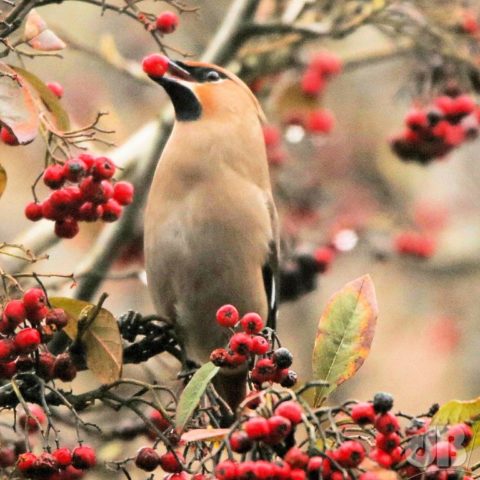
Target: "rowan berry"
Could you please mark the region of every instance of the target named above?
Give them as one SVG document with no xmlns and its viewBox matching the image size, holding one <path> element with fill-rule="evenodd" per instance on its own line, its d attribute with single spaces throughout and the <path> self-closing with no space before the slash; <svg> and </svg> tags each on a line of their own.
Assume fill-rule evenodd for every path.
<svg viewBox="0 0 480 480">
<path fill-rule="evenodd" d="M 232 450 L 237 453 L 246 453 L 251 449 L 253 445 L 251 440 L 246 432 L 242 431 L 234 431 L 231 435 L 229 441 L 230 446 Z"/>
<path fill-rule="evenodd" d="M 38 330 L 31 328 L 24 328 L 15 335 L 14 340 L 14 344 L 17 351 L 21 354 L 27 354 L 31 353 L 37 349 L 41 342 L 41 336 Z"/>
<path fill-rule="evenodd" d="M 37 459 L 36 455 L 30 452 L 25 452 L 27 453 L 20 454 L 18 458 L 16 466 L 18 470 L 22 473 L 26 475 L 30 474 L 33 470 Z"/>
<path fill-rule="evenodd" d="M 133 199 L 134 192 L 134 188 L 132 184 L 128 182 L 124 181 L 120 181 L 115 183 L 113 196 L 114 200 L 118 202 L 121 206 L 126 206 L 132 203 Z"/>
<path fill-rule="evenodd" d="M 77 220 L 71 217 L 67 217 L 65 218 L 56 220 L 54 230 L 56 235 L 60 238 L 65 238 L 70 239 L 75 237 L 79 232 L 79 228 Z"/>
<path fill-rule="evenodd" d="M 286 418 L 282 416 L 278 415 L 274 415 L 268 419 L 269 431 L 270 431 L 268 441 L 267 443 L 273 444 L 281 442 L 292 430 L 292 425 L 290 421 Z"/>
<path fill-rule="evenodd" d="M 257 335 L 252 338 L 251 350 L 251 354 L 252 353 L 256 355 L 262 355 L 268 352 L 270 348 L 269 342 L 262 336 Z"/>
<path fill-rule="evenodd" d="M 24 303 L 22 300 L 10 300 L 5 306 L 3 312 L 3 319 L 9 331 L 12 331 L 22 323 L 26 320 L 26 311 Z"/>
<path fill-rule="evenodd" d="M 33 468 L 35 473 L 35 476 L 39 478 L 47 478 L 51 475 L 58 471 L 59 466 L 56 460 L 53 455 L 47 452 L 43 452 L 38 456 L 36 460 Z"/>
<path fill-rule="evenodd" d="M 31 288 L 24 293 L 23 298 L 23 303 L 25 308 L 27 312 L 37 310 L 45 306 L 46 304 L 46 296 L 44 292 L 41 288 Z"/>
<path fill-rule="evenodd" d="M 150 472 L 156 469 L 160 463 L 160 457 L 156 451 L 152 448 L 148 447 L 142 447 L 137 453 L 135 460 L 135 465 L 139 468 L 145 471 Z"/>
<path fill-rule="evenodd" d="M 157 28 L 161 33 L 165 34 L 169 34 L 173 33 L 176 29 L 178 25 L 179 21 L 178 16 L 173 12 L 169 11 L 165 11 L 158 15 L 155 22 Z"/>
<path fill-rule="evenodd" d="M 293 467 L 290 473 L 290 480 L 306 480 L 306 472 L 302 469 L 297 469 L 299 468 L 293 469 Z M 343 475 L 342 478 L 343 480 Z"/>
<path fill-rule="evenodd" d="M 220 326 L 232 328 L 238 323 L 239 318 L 239 314 L 237 309 L 234 306 L 226 304 L 219 308 L 216 313 L 216 319 Z"/>
<path fill-rule="evenodd" d="M 43 174 L 43 181 L 45 185 L 54 190 L 62 187 L 65 181 L 64 169 L 62 165 L 58 164 L 54 164 L 47 167 Z"/>
<path fill-rule="evenodd" d="M 335 452 L 335 459 L 342 467 L 347 468 L 355 468 L 362 462 L 365 457 L 365 450 L 362 444 L 357 441 L 350 440 L 342 443 L 339 447 Z"/>
<path fill-rule="evenodd" d="M 378 448 L 387 452 L 390 452 L 400 445 L 401 438 L 397 433 L 393 433 L 386 435 L 379 433 L 376 436 L 376 445 Z"/>
<path fill-rule="evenodd" d="M 305 127 L 309 132 L 316 133 L 330 133 L 334 126 L 334 119 L 333 115 L 328 111 L 323 109 L 321 110 L 312 111 L 308 116 L 305 123 Z"/>
<path fill-rule="evenodd" d="M 41 204 L 34 202 L 30 202 L 30 203 L 26 205 L 24 212 L 27 219 L 31 221 L 37 221 L 43 218 L 42 208 Z"/>
<path fill-rule="evenodd" d="M 248 334 L 256 334 L 260 332 L 264 328 L 264 324 L 262 318 L 257 313 L 248 313 L 243 316 L 240 321 L 240 324 L 244 332 Z"/>
<path fill-rule="evenodd" d="M 65 382 L 70 382 L 76 377 L 77 373 L 77 369 L 69 353 L 62 353 L 57 356 L 54 363 L 53 370 L 54 377 L 59 379 Z"/>
<path fill-rule="evenodd" d="M 229 344 L 230 347 L 233 352 L 238 353 L 242 355 L 247 355 L 251 351 L 252 343 L 252 338 L 248 335 L 244 333 L 235 333 L 231 338 Z"/>
<path fill-rule="evenodd" d="M 70 449 L 65 447 L 62 448 L 59 448 L 53 451 L 52 454 L 58 464 L 61 468 L 64 468 L 72 464 L 72 453 Z"/>
<path fill-rule="evenodd" d="M 294 425 L 299 424 L 302 420 L 302 413 L 303 413 L 302 409 L 298 403 L 294 401 L 286 401 L 281 403 L 276 407 L 274 411 L 275 415 L 279 415 L 288 419 Z"/>
<path fill-rule="evenodd" d="M 230 460 L 226 460 L 219 463 L 215 468 L 215 478 L 219 480 L 235 480 L 237 475 L 238 465 L 234 462 Z"/>
<path fill-rule="evenodd" d="M 91 169 L 91 174 L 95 180 L 107 180 L 112 178 L 115 173 L 116 169 L 114 162 L 110 159 L 106 157 L 97 157 Z"/>
<path fill-rule="evenodd" d="M 79 157 L 69 159 L 64 165 L 63 168 L 63 172 L 66 179 L 72 182 L 78 183 L 87 173 L 88 168 L 85 162 Z"/>
<path fill-rule="evenodd" d="M 268 437 L 270 433 L 270 427 L 268 421 L 263 417 L 258 416 L 250 418 L 245 424 L 244 427 L 246 433 L 250 439 L 255 440 L 262 440 Z"/>
<path fill-rule="evenodd" d="M 149 76 L 154 78 L 161 77 L 168 71 L 170 63 L 169 59 L 163 55 L 155 53 L 147 56 L 143 59 L 142 63 L 143 71 Z"/>
<path fill-rule="evenodd" d="M 170 451 L 160 456 L 159 463 L 162 468 L 165 472 L 173 473 L 177 473 L 183 471 L 182 464 L 185 461 L 182 455 L 178 452 L 174 453 Z"/>
<path fill-rule="evenodd" d="M 103 207 L 102 217 L 101 217 L 103 221 L 108 222 L 113 222 L 117 220 L 121 217 L 122 211 L 122 207 L 117 201 L 113 199 L 109 199 L 102 207 Z"/>
<path fill-rule="evenodd" d="M 399 431 L 400 427 L 397 417 L 389 412 L 382 414 L 377 416 L 374 424 L 376 429 L 381 433 L 385 434 L 389 434 Z"/>
<path fill-rule="evenodd" d="M 149 415 L 150 420 L 157 429 L 163 432 L 164 431 L 170 427 L 170 421 L 158 410 L 152 410 Z"/>
<path fill-rule="evenodd" d="M 68 318 L 66 312 L 61 308 L 54 308 L 49 310 L 45 318 L 46 325 L 56 325 L 57 329 L 61 329 L 65 327 L 68 322 Z"/>
<path fill-rule="evenodd" d="M 73 467 L 84 470 L 92 468 L 96 465 L 96 454 L 93 448 L 87 445 L 82 445 L 75 448 L 72 453 L 72 463 Z"/>
</svg>

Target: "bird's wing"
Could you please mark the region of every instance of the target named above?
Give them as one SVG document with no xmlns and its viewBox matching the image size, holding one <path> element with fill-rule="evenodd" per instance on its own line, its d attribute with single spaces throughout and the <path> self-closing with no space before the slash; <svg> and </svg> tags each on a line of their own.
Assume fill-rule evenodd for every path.
<svg viewBox="0 0 480 480">
<path fill-rule="evenodd" d="M 277 214 L 273 201 L 269 200 L 268 205 L 272 228 L 273 237 L 269 245 L 269 254 L 262 270 L 265 289 L 266 290 L 268 305 L 268 311 L 267 326 L 273 329 L 276 329 L 276 322 L 279 299 L 279 238 Z"/>
</svg>

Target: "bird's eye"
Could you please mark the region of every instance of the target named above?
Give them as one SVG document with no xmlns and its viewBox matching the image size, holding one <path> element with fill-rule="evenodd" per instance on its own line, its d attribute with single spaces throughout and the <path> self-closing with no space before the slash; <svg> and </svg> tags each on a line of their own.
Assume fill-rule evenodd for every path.
<svg viewBox="0 0 480 480">
<path fill-rule="evenodd" d="M 218 72 L 214 70 L 210 70 L 206 75 L 206 80 L 209 81 L 215 81 L 220 80 L 220 76 Z"/>
</svg>

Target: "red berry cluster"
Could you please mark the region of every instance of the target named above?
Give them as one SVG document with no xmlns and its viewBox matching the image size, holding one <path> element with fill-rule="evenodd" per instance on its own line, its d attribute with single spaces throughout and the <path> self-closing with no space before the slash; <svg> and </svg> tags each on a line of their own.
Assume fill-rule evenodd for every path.
<svg viewBox="0 0 480 480">
<path fill-rule="evenodd" d="M 434 239 L 429 235 L 417 232 L 409 231 L 398 233 L 394 239 L 394 250 L 399 254 L 424 259 L 432 257 L 436 250 L 436 244 Z"/>
<path fill-rule="evenodd" d="M 435 98 L 432 104 L 425 107 L 417 107 L 408 112 L 405 121 L 406 128 L 402 133 L 391 140 L 391 148 L 400 159 L 426 164 L 435 159 L 443 158 L 456 147 L 467 141 L 477 137 L 479 129 L 480 117 L 480 108 L 469 94 L 460 94 L 457 88 L 451 88 L 443 95 Z"/>
<path fill-rule="evenodd" d="M 93 222 L 100 219 L 106 222 L 114 222 L 121 216 L 123 207 L 132 203 L 134 190 L 129 182 L 121 181 L 113 183 L 112 178 L 116 170 L 115 164 L 108 157 L 95 157 L 89 154 L 82 154 L 78 156 L 70 159 L 63 164 L 55 164 L 46 168 L 43 175 L 43 180 L 46 186 L 53 190 L 49 197 L 41 203 L 32 202 L 26 206 L 25 214 L 28 219 L 34 221 L 44 218 L 55 222 L 55 232 L 58 237 L 65 238 L 73 238 L 79 231 L 78 221 Z"/>
<path fill-rule="evenodd" d="M 63 353 L 55 356 L 48 352 L 45 347 L 43 351 L 39 351 L 40 346 L 56 331 L 60 330 L 67 325 L 68 319 L 64 310 L 59 308 L 50 308 L 47 303 L 47 299 L 43 290 L 39 288 L 31 288 L 25 292 L 22 299 L 11 300 L 4 305 L 0 324 L 0 379 L 10 379 L 16 373 L 33 370 L 47 382 L 55 378 L 70 382 L 76 375 L 77 371 L 69 353 Z"/>
<path fill-rule="evenodd" d="M 58 448 L 53 451 L 45 451 L 38 455 L 31 452 L 21 453 L 16 460 L 16 468 L 23 476 L 32 479 L 63 480 L 73 480 L 82 478 L 87 471 L 96 466 L 96 455 L 94 449 L 87 445 L 81 445 L 71 450 L 65 447 Z"/>
<path fill-rule="evenodd" d="M 210 358 L 215 365 L 223 367 L 236 367 L 248 362 L 251 371 L 250 378 L 257 389 L 261 389 L 264 382 L 276 382 L 285 387 L 292 387 L 296 382 L 297 376 L 295 372 L 289 369 L 293 359 L 291 353 L 285 348 L 272 349 L 273 345 L 261 332 L 264 328 L 264 323 L 261 317 L 255 313 L 247 313 L 241 318 L 236 308 L 231 305 L 224 305 L 217 311 L 216 320 L 221 326 L 233 329 L 239 325 L 241 331 L 234 333 L 230 339 L 228 349 L 220 348 L 213 351 Z"/>
</svg>

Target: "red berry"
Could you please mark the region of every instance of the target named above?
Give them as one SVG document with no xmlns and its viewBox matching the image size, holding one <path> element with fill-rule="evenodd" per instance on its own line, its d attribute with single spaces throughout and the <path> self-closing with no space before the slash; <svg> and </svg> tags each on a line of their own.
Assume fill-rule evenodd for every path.
<svg viewBox="0 0 480 480">
<path fill-rule="evenodd" d="M 351 414 L 352 420 L 356 423 L 360 425 L 365 425 L 370 423 L 374 423 L 376 415 L 374 408 L 372 403 L 358 403 L 352 407 Z"/>
<path fill-rule="evenodd" d="M 41 336 L 37 329 L 31 328 L 24 328 L 15 335 L 14 339 L 15 347 L 20 354 L 27 354 L 31 353 L 37 349 L 41 342 Z"/>
<path fill-rule="evenodd" d="M 37 367 L 37 374 L 46 381 L 51 381 L 54 377 L 54 370 L 55 356 L 48 352 L 42 352 L 39 356 Z"/>
<path fill-rule="evenodd" d="M 225 367 L 230 365 L 231 358 L 227 350 L 223 348 L 219 348 L 214 350 L 213 350 L 210 355 L 210 361 L 215 365 L 219 367 Z"/>
<path fill-rule="evenodd" d="M 320 94 L 324 90 L 326 83 L 325 78 L 313 69 L 307 69 L 303 74 L 300 82 L 300 86 L 303 93 L 310 96 L 316 96 Z"/>
<path fill-rule="evenodd" d="M 94 222 L 101 218 L 103 212 L 103 208 L 101 205 L 97 205 L 91 202 L 85 202 L 80 208 L 78 212 L 78 220 L 89 222 Z"/>
<path fill-rule="evenodd" d="M 298 403 L 294 401 L 285 401 L 276 407 L 274 413 L 278 415 L 282 416 L 288 419 L 294 425 L 299 424 L 302 420 L 302 413 L 303 413 L 302 409 Z"/>
<path fill-rule="evenodd" d="M 3 320 L 6 324 L 9 331 L 12 331 L 23 322 L 25 321 L 27 312 L 26 311 L 24 303 L 22 300 L 11 300 L 5 305 L 3 313 Z"/>
<path fill-rule="evenodd" d="M 290 480 L 306 480 L 306 472 L 302 469 L 301 469 L 295 468 L 297 469 L 292 469 L 290 472 Z M 342 478 L 343 480 L 343 475 Z"/>
<path fill-rule="evenodd" d="M 63 168 L 64 170 L 64 175 L 66 179 L 72 182 L 78 183 L 82 177 L 86 175 L 88 168 L 86 163 L 79 157 L 74 158 L 70 159 L 65 163 Z"/>
<path fill-rule="evenodd" d="M 27 312 L 30 311 L 37 310 L 45 306 L 47 302 L 45 293 L 42 289 L 38 288 L 31 288 L 24 293 L 23 298 L 23 303 L 25 308 Z"/>
<path fill-rule="evenodd" d="M 215 478 L 219 480 L 235 480 L 237 476 L 237 472 L 239 465 L 231 460 L 226 460 L 219 463 L 215 468 Z"/>
<path fill-rule="evenodd" d="M 156 410 L 152 410 L 149 416 L 150 421 L 152 422 L 157 429 L 163 432 L 164 431 L 170 427 L 170 422 L 160 411 Z"/>
<path fill-rule="evenodd" d="M 0 339 L 0 361 L 3 362 L 10 360 L 14 356 L 15 352 L 15 347 L 14 342 L 10 339 L 4 338 L 6 339 Z"/>
<path fill-rule="evenodd" d="M 262 336 L 257 335 L 252 338 L 251 353 L 258 355 L 262 355 L 268 352 L 270 348 L 269 341 L 268 343 L 267 339 Z"/>
<path fill-rule="evenodd" d="M 16 364 L 13 360 L 12 362 L 4 363 L 0 363 L 0 378 L 8 380 L 12 378 L 17 372 L 16 371 Z"/>
<path fill-rule="evenodd" d="M 281 136 L 280 130 L 276 126 L 270 125 L 264 125 L 262 128 L 264 137 L 265 145 L 269 148 L 275 147 L 280 144 Z"/>
<path fill-rule="evenodd" d="M 69 353 L 62 353 L 57 356 L 54 363 L 53 370 L 54 377 L 59 379 L 65 382 L 69 382 L 75 379 L 77 373 L 77 369 Z"/>
<path fill-rule="evenodd" d="M 292 468 L 304 468 L 307 466 L 309 459 L 308 455 L 301 450 L 297 447 L 293 447 L 288 450 L 284 456 L 284 461 L 288 463 Z"/>
<path fill-rule="evenodd" d="M 52 454 L 58 464 L 61 468 L 64 468 L 72 464 L 72 452 L 67 448 L 58 448 L 58 449 L 52 452 Z"/>
<path fill-rule="evenodd" d="M 165 11 L 158 15 L 156 19 L 156 27 L 161 33 L 168 34 L 173 33 L 176 29 L 178 25 L 179 20 L 177 15 L 173 12 L 169 11 Z"/>
<path fill-rule="evenodd" d="M 231 338 L 229 344 L 230 347 L 233 352 L 238 353 L 242 355 L 246 355 L 250 352 L 252 344 L 252 338 L 248 335 L 244 333 L 235 333 Z"/>
<path fill-rule="evenodd" d="M 103 205 L 102 220 L 108 222 L 113 222 L 117 220 L 121 216 L 122 212 L 122 207 L 115 199 L 110 199 Z"/>
<path fill-rule="evenodd" d="M 74 238 L 79 232 L 79 228 L 77 220 L 71 217 L 66 218 L 61 220 L 55 220 L 55 226 L 54 230 L 56 235 L 60 238 L 64 238 L 69 239 Z"/>
<path fill-rule="evenodd" d="M 34 202 L 30 202 L 25 208 L 24 212 L 27 219 L 31 221 L 37 221 L 43 218 L 42 209 L 42 208 L 41 204 Z"/>
<path fill-rule="evenodd" d="M 247 433 L 243 431 L 234 431 L 231 435 L 229 440 L 230 446 L 233 451 L 237 453 L 245 453 L 249 451 L 252 447 L 252 442 Z"/>
<path fill-rule="evenodd" d="M 266 418 L 260 417 L 253 417 L 246 422 L 244 426 L 245 431 L 249 438 L 253 440 L 260 440 L 264 439 L 268 437 L 270 433 L 270 427 Z"/>
<path fill-rule="evenodd" d="M 239 314 L 237 309 L 233 306 L 227 304 L 220 307 L 216 313 L 216 319 L 219 324 L 224 327 L 228 327 L 230 328 L 234 327 L 237 323 L 239 319 Z"/>
<path fill-rule="evenodd" d="M 262 383 L 268 381 L 272 381 L 276 371 L 276 367 L 272 359 L 268 358 L 264 358 L 259 360 L 258 360 L 252 373 L 252 380 L 254 376 L 256 378 L 255 383 Z"/>
<path fill-rule="evenodd" d="M 322 273 L 327 271 L 330 265 L 335 258 L 335 251 L 330 247 L 319 247 L 314 251 L 313 255 L 318 273 Z"/>
<path fill-rule="evenodd" d="M 145 471 L 150 472 L 156 469 L 160 461 L 160 457 L 156 451 L 152 448 L 146 447 L 142 447 L 137 453 L 135 460 L 135 465 L 139 468 Z"/>
<path fill-rule="evenodd" d="M 448 428 L 447 433 L 447 440 L 452 443 L 457 448 L 465 447 L 469 445 L 474 435 L 472 428 L 468 425 L 464 423 L 460 423 L 462 424 L 453 425 Z"/>
<path fill-rule="evenodd" d="M 259 460 L 255 462 L 254 467 L 254 474 L 256 479 L 259 480 L 267 480 L 272 478 L 274 470 L 274 466 L 270 462 L 266 461 Z"/>
<path fill-rule="evenodd" d="M 35 310 L 31 310 L 27 311 L 27 318 L 33 326 L 34 325 L 38 325 L 47 315 L 49 311 L 48 307 L 47 306 L 43 306 Z"/>
<path fill-rule="evenodd" d="M 115 183 L 113 196 L 114 200 L 118 202 L 121 206 L 126 206 L 132 203 L 133 199 L 134 192 L 134 188 L 132 184 L 128 182 L 124 181 L 120 181 Z"/>
<path fill-rule="evenodd" d="M 182 464 L 185 461 L 182 455 L 178 452 L 176 452 L 176 456 L 173 452 L 169 451 L 161 456 L 159 460 L 160 465 L 162 469 L 166 472 L 173 473 L 177 473 L 183 471 Z"/>
<path fill-rule="evenodd" d="M 387 435 L 399 431 L 400 427 L 397 417 L 391 413 L 389 412 L 377 416 L 374 423 L 375 427 L 379 432 Z"/>
<path fill-rule="evenodd" d="M 322 51 L 313 56 L 309 63 L 308 68 L 314 70 L 323 75 L 334 75 L 340 73 L 342 69 L 342 62 L 339 57 L 335 54 L 331 52 L 327 51 Z"/>
<path fill-rule="evenodd" d="M 50 166 L 46 168 L 43 174 L 43 180 L 46 186 L 52 189 L 58 189 L 64 184 L 65 180 L 64 169 L 62 165 L 56 164 Z"/>
<path fill-rule="evenodd" d="M 264 325 L 262 318 L 256 313 L 246 313 L 240 321 L 241 326 L 244 332 L 250 334 L 257 334 L 263 329 Z"/>
<path fill-rule="evenodd" d="M 27 413 L 22 413 L 19 418 L 19 424 L 22 429 L 28 431 L 30 434 L 39 430 L 40 426 L 45 424 L 47 419 L 44 411 L 40 406 L 35 404 L 29 405 L 30 415 L 25 414 Z"/>
<path fill-rule="evenodd" d="M 329 133 L 333 129 L 334 123 L 334 116 L 328 111 L 323 109 L 321 110 L 317 110 L 310 113 L 306 120 L 305 126 L 308 131 L 314 133 Z"/>
<path fill-rule="evenodd" d="M 52 308 L 47 314 L 45 321 L 47 325 L 55 325 L 58 329 L 62 329 L 66 326 L 68 322 L 68 318 L 66 312 L 61 308 Z"/>
<path fill-rule="evenodd" d="M 365 457 L 365 450 L 363 446 L 360 442 L 351 440 L 343 442 L 335 452 L 335 459 L 342 467 L 347 468 L 355 468 L 362 462 Z"/>
<path fill-rule="evenodd" d="M 227 359 L 227 366 L 234 367 L 244 364 L 248 360 L 248 356 L 237 353 L 232 353 L 234 354 L 228 354 Z"/>
<path fill-rule="evenodd" d="M 170 62 L 168 58 L 163 55 L 159 54 L 151 54 L 144 58 L 142 62 L 142 66 L 145 73 L 151 77 L 155 78 L 157 77 L 161 77 L 168 71 Z"/>
<path fill-rule="evenodd" d="M 96 464 L 96 456 L 95 452 L 93 448 L 87 445 L 82 445 L 74 449 L 72 453 L 72 465 L 76 468 L 83 470 L 93 468 Z"/>
<path fill-rule="evenodd" d="M 390 452 L 400 445 L 401 438 L 398 434 L 394 433 L 389 434 L 385 435 L 379 432 L 376 437 L 376 445 L 378 448 L 387 452 Z"/>
<path fill-rule="evenodd" d="M 82 194 L 84 200 L 96 204 L 102 204 L 104 203 L 113 196 L 113 187 L 109 181 L 101 181 L 97 180 L 90 176 L 82 180 L 80 184 L 80 190 Z"/>
<path fill-rule="evenodd" d="M 388 453 L 380 449 L 376 448 L 371 451 L 369 456 L 373 460 L 380 466 L 384 468 L 388 469 L 394 464 L 392 456 Z"/>
<path fill-rule="evenodd" d="M 106 157 L 98 157 L 92 167 L 91 172 L 92 176 L 97 180 L 106 180 L 112 178 L 115 173 L 116 169 L 115 165 L 112 160 Z"/>
<path fill-rule="evenodd" d="M 414 109 L 408 112 L 405 118 L 405 122 L 407 126 L 413 130 L 418 130 L 423 129 L 428 127 L 429 123 L 426 110 L 421 109 Z"/>
<path fill-rule="evenodd" d="M 269 433 L 268 443 L 273 444 L 279 443 L 290 433 L 292 429 L 292 425 L 290 421 L 286 418 L 282 416 L 278 415 L 274 415 L 267 420 L 269 425 L 270 435 Z"/>
<path fill-rule="evenodd" d="M 19 142 L 16 137 L 9 129 L 4 126 L 2 126 L 0 130 L 0 137 L 4 144 L 10 145 L 11 146 L 15 146 L 19 145 Z"/>
<path fill-rule="evenodd" d="M 33 469 L 34 466 L 37 459 L 36 455 L 30 452 L 25 452 L 27 453 L 20 454 L 17 461 L 17 469 L 21 472 L 25 474 L 29 474 Z"/>
<path fill-rule="evenodd" d="M 14 465 L 16 461 L 16 456 L 15 451 L 13 448 L 9 447 L 1 447 L 0 450 L 0 468 L 7 468 Z"/>
<path fill-rule="evenodd" d="M 64 89 L 62 85 L 60 83 L 56 82 L 48 82 L 46 85 L 53 94 L 58 98 L 62 98 L 64 93 Z"/>
</svg>

